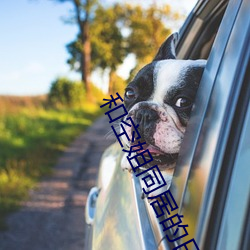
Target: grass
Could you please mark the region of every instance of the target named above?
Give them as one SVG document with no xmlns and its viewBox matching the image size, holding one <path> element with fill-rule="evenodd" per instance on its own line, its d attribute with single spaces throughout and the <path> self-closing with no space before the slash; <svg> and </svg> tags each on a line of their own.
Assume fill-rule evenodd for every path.
<svg viewBox="0 0 250 250">
<path fill-rule="evenodd" d="M 17 209 L 22 201 L 28 197 L 28 192 L 42 176 L 50 174 L 52 167 L 56 162 L 59 155 L 72 140 L 89 126 L 97 116 L 103 112 L 98 105 L 90 104 L 86 104 L 83 109 L 70 109 L 62 108 L 58 110 L 44 107 L 45 97 L 38 97 L 34 98 L 28 97 L 23 98 L 19 97 L 0 97 L 0 229 L 5 229 L 6 225 L 4 222 L 7 214 Z"/>
</svg>

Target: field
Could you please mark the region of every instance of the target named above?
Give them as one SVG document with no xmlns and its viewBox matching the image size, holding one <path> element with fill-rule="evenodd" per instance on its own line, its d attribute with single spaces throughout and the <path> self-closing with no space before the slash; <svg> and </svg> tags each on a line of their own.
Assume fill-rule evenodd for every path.
<svg viewBox="0 0 250 250">
<path fill-rule="evenodd" d="M 56 162 L 59 155 L 72 140 L 89 126 L 97 116 L 103 112 L 97 104 L 85 104 L 84 108 L 72 109 L 65 108 L 53 109 L 46 105 L 46 96 L 25 97 L 0 96 L 0 229 L 5 229 L 4 219 L 8 213 L 14 211 L 19 207 L 21 202 L 27 199 L 29 189 L 34 187 L 39 178 L 52 172 L 52 167 Z"/>
</svg>

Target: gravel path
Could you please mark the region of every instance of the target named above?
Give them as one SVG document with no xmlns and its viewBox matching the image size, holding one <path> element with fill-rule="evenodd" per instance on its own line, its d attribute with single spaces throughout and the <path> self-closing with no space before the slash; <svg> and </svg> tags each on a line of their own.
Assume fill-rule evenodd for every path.
<svg viewBox="0 0 250 250">
<path fill-rule="evenodd" d="M 72 143 L 59 160 L 55 167 L 53 176 L 42 180 L 39 184 L 37 189 L 31 191 L 30 200 L 24 203 L 22 209 L 8 217 L 7 221 L 9 230 L 5 232 L 0 232 L 0 249 L 9 250 L 76 250 L 84 249 L 85 228 L 84 217 L 84 210 L 88 192 L 91 187 L 95 185 L 100 157 L 104 149 L 116 140 L 112 137 L 106 135 L 111 130 L 107 117 L 103 116 L 96 121 L 86 132 L 81 135 Z"/>
</svg>

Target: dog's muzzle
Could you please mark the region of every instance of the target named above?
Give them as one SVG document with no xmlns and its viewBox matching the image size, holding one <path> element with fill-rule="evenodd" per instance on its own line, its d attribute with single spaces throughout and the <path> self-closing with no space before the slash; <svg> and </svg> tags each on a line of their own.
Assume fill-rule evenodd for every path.
<svg viewBox="0 0 250 250">
<path fill-rule="evenodd" d="M 148 108 L 145 108 L 137 110 L 134 113 L 134 118 L 135 124 L 139 124 L 139 128 L 138 129 L 140 133 L 143 137 L 149 136 L 155 129 L 156 124 L 157 122 L 160 118 L 157 112 L 157 111 Z"/>
</svg>

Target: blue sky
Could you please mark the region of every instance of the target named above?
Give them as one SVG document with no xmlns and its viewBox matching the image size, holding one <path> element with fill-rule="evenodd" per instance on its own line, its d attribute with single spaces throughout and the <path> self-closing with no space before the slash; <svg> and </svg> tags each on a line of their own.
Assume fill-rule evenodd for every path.
<svg viewBox="0 0 250 250">
<path fill-rule="evenodd" d="M 62 20 L 62 17 L 67 17 L 70 9 L 72 9 L 70 2 L 62 4 L 54 3 L 48 0 L 1 0 L 0 7 L 0 32 L 1 36 L 0 41 L 0 94 L 23 95 L 30 95 L 43 94 L 48 92 L 51 83 L 57 76 L 67 76 L 74 79 L 80 79 L 79 75 L 70 71 L 69 67 L 66 63 L 68 56 L 65 45 L 70 42 L 76 37 L 77 31 L 77 27 L 73 25 L 65 25 Z M 181 1 L 172 0 L 173 4 L 177 2 L 186 10 L 191 8 L 195 0 L 179 0 Z M 164 2 L 172 2 L 168 0 Z M 104 1 L 109 3 L 109 0 Z"/>
<path fill-rule="evenodd" d="M 6 0 L 2 0 L 0 6 L 0 31 L 1 35 L 0 44 L 0 94 L 18 94 L 22 95 L 35 94 L 41 94 L 46 93 L 52 80 L 61 75 L 65 75 L 69 74 L 69 68 L 66 62 L 68 57 L 65 45 L 76 37 L 77 29 L 74 25 L 65 25 L 60 18 L 67 15 L 70 8 L 70 4 L 56 4 L 46 0 L 35 1 L 25 0 L 12 1 Z"/>
</svg>

